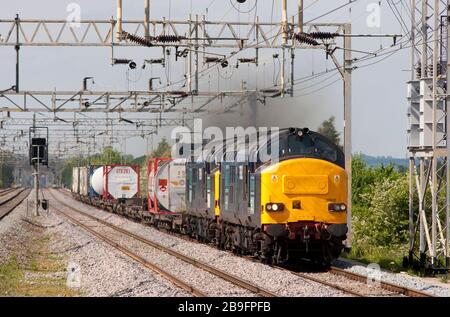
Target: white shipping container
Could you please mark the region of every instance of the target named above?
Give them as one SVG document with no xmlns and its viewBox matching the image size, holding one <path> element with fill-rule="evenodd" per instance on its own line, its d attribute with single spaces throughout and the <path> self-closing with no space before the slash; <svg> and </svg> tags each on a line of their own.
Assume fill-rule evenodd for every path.
<svg viewBox="0 0 450 317">
<path fill-rule="evenodd" d="M 114 199 L 125 198 L 132 198 L 139 193 L 139 175 L 137 171 L 136 172 L 132 166 L 104 166 L 97 169 L 93 174 L 91 180 L 91 185 L 95 192 L 100 195 L 103 195 L 104 191 L 107 190 L 109 195 Z"/>
<path fill-rule="evenodd" d="M 177 160 L 163 161 L 159 161 L 156 174 L 153 167 L 149 174 L 148 187 L 149 198 L 153 201 L 156 193 L 156 199 L 160 206 L 168 211 L 175 212 L 182 212 L 186 210 L 185 199 L 186 191 L 185 187 L 186 171 L 185 165 L 186 161 L 185 159 L 175 159 Z"/>
<path fill-rule="evenodd" d="M 89 183 L 88 176 L 89 178 L 88 171 L 89 169 L 86 167 L 81 167 L 79 168 L 79 172 L 80 178 L 79 176 L 80 190 L 80 194 L 84 196 L 88 196 Z"/>
<path fill-rule="evenodd" d="M 98 168 L 97 168 L 92 175 L 90 179 L 90 182 L 91 186 L 95 192 L 96 193 L 101 196 L 102 194 L 103 196 L 103 166 Z"/>
<path fill-rule="evenodd" d="M 74 167 L 72 173 L 72 192 L 78 194 L 79 192 L 79 169 L 78 167 Z"/>
</svg>

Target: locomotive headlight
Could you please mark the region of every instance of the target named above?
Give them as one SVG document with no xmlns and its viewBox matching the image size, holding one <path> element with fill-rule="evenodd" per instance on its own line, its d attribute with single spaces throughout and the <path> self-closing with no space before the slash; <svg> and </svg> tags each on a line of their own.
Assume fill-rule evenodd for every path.
<svg viewBox="0 0 450 317">
<path fill-rule="evenodd" d="M 342 203 L 330 203 L 329 206 L 328 210 L 331 211 L 337 212 L 342 211 L 346 211 L 347 209 L 347 208 L 346 204 Z"/>
<path fill-rule="evenodd" d="M 269 211 L 273 211 L 275 212 L 279 211 L 283 211 L 284 209 L 284 204 L 280 203 L 267 203 L 266 206 L 266 210 Z"/>
</svg>

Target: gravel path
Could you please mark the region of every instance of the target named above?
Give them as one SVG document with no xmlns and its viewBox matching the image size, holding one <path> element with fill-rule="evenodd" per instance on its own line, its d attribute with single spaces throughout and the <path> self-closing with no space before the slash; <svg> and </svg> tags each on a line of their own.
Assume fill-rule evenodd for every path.
<svg viewBox="0 0 450 317">
<path fill-rule="evenodd" d="M 51 191 L 57 198 L 72 206 L 127 230 L 180 252 L 195 259 L 209 264 L 216 268 L 227 272 L 244 279 L 259 286 L 282 296 L 290 297 L 297 296 L 332 297 L 349 296 L 343 292 L 297 276 L 291 273 L 275 268 L 270 267 L 264 264 L 250 261 L 244 258 L 238 257 L 228 253 L 203 244 L 188 241 L 157 230 L 155 228 L 134 222 L 117 215 L 106 212 L 84 204 L 75 200 L 60 192 Z"/>
<path fill-rule="evenodd" d="M 411 276 L 407 274 L 403 273 L 393 273 L 386 270 L 381 270 L 380 275 L 382 281 L 388 282 L 394 284 L 421 291 L 437 296 L 446 297 L 450 297 L 450 289 L 443 287 L 430 283 L 419 277 Z M 341 258 L 333 263 L 334 266 L 344 269 L 351 272 L 366 276 L 368 271 L 366 265 L 353 261 L 349 261 Z"/>
</svg>

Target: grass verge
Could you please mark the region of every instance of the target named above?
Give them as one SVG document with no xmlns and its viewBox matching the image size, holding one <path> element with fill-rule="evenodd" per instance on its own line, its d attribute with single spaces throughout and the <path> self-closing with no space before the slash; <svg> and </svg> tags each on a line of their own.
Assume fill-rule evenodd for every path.
<svg viewBox="0 0 450 317">
<path fill-rule="evenodd" d="M 24 297 L 28 296 L 35 297 L 54 297 L 79 296 L 80 293 L 67 287 L 66 282 L 65 265 L 62 257 L 52 254 L 49 249 L 51 241 L 51 237 L 41 233 L 33 238 L 30 238 L 26 245 L 20 245 L 14 251 L 17 255 L 11 256 L 0 264 L 0 296 L 17 296 Z M 18 258 L 22 259 L 19 262 Z"/>
<path fill-rule="evenodd" d="M 403 257 L 407 252 L 404 246 L 381 247 L 365 246 L 353 245 L 350 252 L 343 252 L 341 256 L 346 258 L 367 264 L 375 263 L 381 266 L 381 268 L 389 270 L 397 273 L 406 270 L 403 266 Z"/>
</svg>

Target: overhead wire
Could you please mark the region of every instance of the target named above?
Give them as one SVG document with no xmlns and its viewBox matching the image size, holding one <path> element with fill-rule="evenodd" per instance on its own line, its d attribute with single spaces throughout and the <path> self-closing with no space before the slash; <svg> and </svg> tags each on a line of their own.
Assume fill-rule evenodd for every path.
<svg viewBox="0 0 450 317">
<path fill-rule="evenodd" d="M 334 9 L 329 11 L 324 14 L 305 23 L 308 23 L 315 20 L 319 18 L 327 15 L 333 12 L 335 12 L 351 4 L 355 4 L 358 0 L 351 0 L 350 2 L 345 4 L 341 5 Z M 209 73 L 214 67 L 218 67 L 220 64 L 219 62 L 215 62 L 210 65 L 198 73 L 200 77 L 202 77 Z M 255 43 L 248 46 L 244 49 L 239 50 L 234 52 L 231 52 L 229 56 L 225 58 L 229 59 L 234 56 L 247 49 L 250 49 L 256 46 L 259 43 Z M 174 82 L 169 85 L 159 88 L 161 89 L 165 89 L 169 87 L 180 83 L 184 81 L 185 80 L 184 78 L 180 80 L 175 82 Z M 274 35 L 267 38 L 267 40 L 271 40 L 279 35 L 278 33 Z M 310 7 L 319 1 L 317 0 L 308 6 L 309 7 Z M 297 12 L 294 16 L 294 17 L 298 15 L 298 13 Z M 307 9 L 308 8 L 306 6 L 303 10 Z M 191 76 L 192 80 L 193 76 Z M 273 26 L 272 29 L 273 31 Z"/>
<path fill-rule="evenodd" d="M 299 98 L 314 94 L 315 93 L 327 88 L 331 86 L 340 81 L 341 81 L 341 79 L 340 77 L 338 78 L 332 82 L 328 84 L 313 91 L 306 93 L 298 95 L 292 98 Z"/>
<path fill-rule="evenodd" d="M 404 46 L 396 49 L 396 50 L 383 53 L 382 55 L 378 55 L 377 57 L 384 56 L 384 57 L 374 62 L 368 64 L 360 65 L 362 66 L 357 66 L 357 69 L 359 69 L 371 66 L 379 63 L 385 60 L 393 55 L 403 49 L 410 48 L 412 47 L 412 45 L 410 46 Z M 296 97 L 300 97 L 312 94 L 326 88 L 339 81 L 340 79 L 339 77 L 337 80 L 318 89 L 308 93 L 296 96 Z M 303 87 L 302 90 L 310 88 L 318 85 L 333 77 L 334 76 L 331 76 L 326 79 L 318 83 L 316 83 L 307 87 Z M 309 78 L 305 77 L 302 81 L 303 82 Z M 323 76 L 326 72 L 323 72 L 319 77 Z M 336 68 L 333 70 L 337 70 L 337 66 Z M 299 83 L 295 83 L 296 86 Z M 431 42 L 435 40 L 430 41 Z"/>
<path fill-rule="evenodd" d="M 373 53 L 373 52 L 362 58 L 356 59 L 355 58 L 354 63 L 358 63 L 369 60 L 382 57 L 382 58 L 372 63 L 361 65 L 356 68 L 362 68 L 370 66 L 381 62 L 394 54 L 400 50 L 408 47 L 406 46 L 398 48 L 393 51 L 387 51 L 395 47 L 410 42 L 410 37 L 404 41 L 397 42 L 397 44 L 386 48 L 382 48 L 378 50 Z M 308 21 L 307 23 L 318 19 L 329 14 L 345 7 L 350 4 L 354 4 L 358 0 L 354 0 L 340 6 L 323 14 L 320 16 Z M 199 74 L 202 77 L 210 72 L 214 67 L 218 67 L 219 63 L 216 63 L 200 71 Z M 242 51 L 233 52 L 227 57 L 228 59 L 236 55 Z M 277 34 L 267 38 L 270 39 L 275 38 L 279 34 Z M 252 48 L 252 47 L 256 45 L 250 45 L 243 50 Z M 328 73 L 328 71 L 319 74 L 318 78 L 319 77 L 324 74 Z M 329 71 L 334 71 L 338 69 L 337 67 Z M 314 78 L 314 75 L 304 78 Z M 294 85 L 298 85 L 298 81 L 296 83 L 294 79 Z M 411 32 L 407 32 L 409 33 L 401 37 L 403 38 Z M 420 44 L 419 40 L 416 45 Z M 172 85 L 177 83 L 175 81 Z M 334 83 L 333 81 L 330 85 Z"/>
<path fill-rule="evenodd" d="M 323 14 L 316 17 L 305 22 L 305 24 L 310 23 L 321 18 L 337 11 L 350 5 L 351 4 L 353 4 L 359 0 L 349 0 L 349 2 L 347 3 L 345 3 Z"/>
<path fill-rule="evenodd" d="M 355 67 L 358 68 L 363 68 L 382 62 L 402 49 L 406 48 L 407 47 L 402 47 L 403 44 L 411 41 L 411 38 L 406 38 L 408 39 L 404 42 L 398 43 L 393 47 L 400 45 L 400 48 L 395 49 L 397 50 L 387 52 L 382 54 L 383 55 L 387 55 L 372 63 L 366 64 L 359 66 Z M 300 95 L 300 97 L 303 96 L 308 95 L 326 88 L 338 81 L 339 81 L 339 78 L 331 83 L 309 93 Z M 330 76 L 326 79 L 318 83 L 315 83 L 306 87 L 302 87 L 302 90 L 308 89 L 324 82 L 331 78 L 335 77 L 333 76 L 334 75 Z M 300 81 L 297 80 L 299 79 L 294 80 L 294 85 L 298 85 L 300 82 L 304 82 L 306 80 L 310 80 L 314 78 L 314 76 L 308 76 L 306 77 Z M 369 58 L 364 59 L 367 60 L 374 58 L 381 57 L 379 53 L 375 56 L 372 56 Z M 316 78 L 320 77 L 327 73 L 329 71 L 324 71 L 326 72 L 323 72 L 318 76 Z M 339 68 L 335 67 L 332 71 L 336 71 Z M 380 51 L 385 50 L 384 48 Z"/>
</svg>

